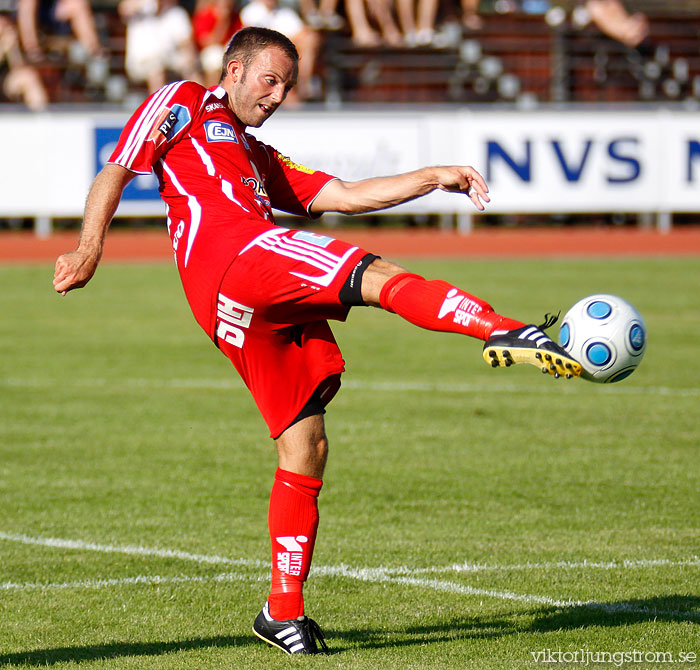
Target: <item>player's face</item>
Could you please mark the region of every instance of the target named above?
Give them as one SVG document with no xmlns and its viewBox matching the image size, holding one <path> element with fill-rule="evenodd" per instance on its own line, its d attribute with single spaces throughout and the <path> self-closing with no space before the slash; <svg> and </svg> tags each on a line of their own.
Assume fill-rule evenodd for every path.
<svg viewBox="0 0 700 670">
<path fill-rule="evenodd" d="M 247 68 L 242 65 L 229 70 L 228 83 L 229 105 L 240 121 L 247 126 L 259 127 L 280 105 L 296 82 L 297 64 L 282 51 L 275 47 L 270 47 L 260 52 Z"/>
</svg>

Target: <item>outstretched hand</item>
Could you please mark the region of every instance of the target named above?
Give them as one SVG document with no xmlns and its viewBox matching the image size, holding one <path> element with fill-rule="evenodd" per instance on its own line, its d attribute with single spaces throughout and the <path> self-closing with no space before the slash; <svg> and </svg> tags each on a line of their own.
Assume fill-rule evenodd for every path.
<svg viewBox="0 0 700 670">
<path fill-rule="evenodd" d="M 71 290 L 84 287 L 90 280 L 94 274 L 100 258 L 94 254 L 82 252 L 77 250 L 62 255 L 57 259 L 53 282 L 54 287 L 57 292 L 64 296 Z"/>
<path fill-rule="evenodd" d="M 437 167 L 439 182 L 438 189 L 449 192 L 461 192 L 466 194 L 474 204 L 478 210 L 483 211 L 486 203 L 491 202 L 488 193 L 489 189 L 480 173 L 470 166 Z"/>
</svg>

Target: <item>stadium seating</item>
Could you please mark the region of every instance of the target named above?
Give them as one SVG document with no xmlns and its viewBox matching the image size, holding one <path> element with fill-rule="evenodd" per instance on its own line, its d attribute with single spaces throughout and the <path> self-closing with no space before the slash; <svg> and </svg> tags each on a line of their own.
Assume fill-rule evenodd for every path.
<svg viewBox="0 0 700 670">
<path fill-rule="evenodd" d="M 651 28 L 649 39 L 637 49 L 629 49 L 603 35 L 592 25 L 577 29 L 569 19 L 552 26 L 546 16 L 517 13 L 484 15 L 484 29 L 463 36 L 457 25 L 448 25 L 439 44 L 412 48 L 356 47 L 347 33 L 325 32 L 323 54 L 319 67 L 323 99 L 328 104 L 359 103 L 463 103 L 516 102 L 527 105 L 550 102 L 606 102 L 700 100 L 700 52 L 698 45 L 700 18 L 689 0 L 649 0 L 637 4 L 648 14 Z M 111 1 L 92 3 L 98 28 L 108 55 L 107 67 L 95 68 L 71 46 L 70 36 L 56 36 L 45 39 L 47 59 L 37 66 L 53 103 L 110 103 L 129 106 L 146 91 L 127 83 L 124 71 L 125 28 Z"/>
<path fill-rule="evenodd" d="M 602 35 L 595 27 L 575 28 L 568 23 L 551 28 L 542 16 L 514 14 L 487 16 L 483 29 L 442 48 L 357 48 L 344 36 L 329 36 L 325 67 L 326 93 L 331 100 L 351 103 L 382 102 L 390 103 L 507 102 L 615 102 L 700 99 L 700 52 L 698 48 L 700 17 L 679 15 L 651 15 L 651 37 L 638 49 L 629 49 Z"/>
</svg>

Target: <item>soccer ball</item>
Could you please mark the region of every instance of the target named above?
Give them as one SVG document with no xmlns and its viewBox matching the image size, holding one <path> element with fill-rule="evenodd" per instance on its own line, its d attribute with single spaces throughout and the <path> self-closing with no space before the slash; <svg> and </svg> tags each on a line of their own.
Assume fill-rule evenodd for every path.
<svg viewBox="0 0 700 670">
<path fill-rule="evenodd" d="M 606 294 L 596 294 L 584 298 L 575 304 L 564 317 L 559 334 L 559 343 L 571 356 L 581 363 L 583 368 L 581 376 L 588 380 L 599 383 L 611 383 L 620 381 L 630 375 L 640 363 L 645 351 L 647 338 L 645 324 L 639 312 L 629 303 L 618 296 Z"/>
</svg>

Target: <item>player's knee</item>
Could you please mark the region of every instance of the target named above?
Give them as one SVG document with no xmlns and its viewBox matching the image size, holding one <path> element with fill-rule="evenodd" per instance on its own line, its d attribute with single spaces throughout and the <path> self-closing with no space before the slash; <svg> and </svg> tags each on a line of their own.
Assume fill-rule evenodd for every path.
<svg viewBox="0 0 700 670">
<path fill-rule="evenodd" d="M 328 439 L 326 435 L 322 415 L 314 415 L 305 418 L 292 426 L 285 431 L 275 440 L 279 457 L 279 464 L 282 469 L 302 474 L 321 478 L 327 458 L 329 447 Z"/>
<path fill-rule="evenodd" d="M 368 305 L 377 307 L 381 306 L 380 297 L 383 288 L 387 281 L 397 275 L 407 273 L 406 269 L 392 262 L 377 257 L 367 269 L 363 275 L 361 288 L 363 301 Z"/>
<path fill-rule="evenodd" d="M 329 442 L 325 434 L 319 439 L 315 440 L 313 444 L 310 446 L 311 456 L 314 462 L 325 465 L 329 450 Z"/>
<path fill-rule="evenodd" d="M 305 442 L 283 443 L 277 442 L 279 461 L 280 468 L 289 471 L 313 477 L 322 478 L 328 455 L 328 441 L 325 437 L 320 439 Z"/>
</svg>

